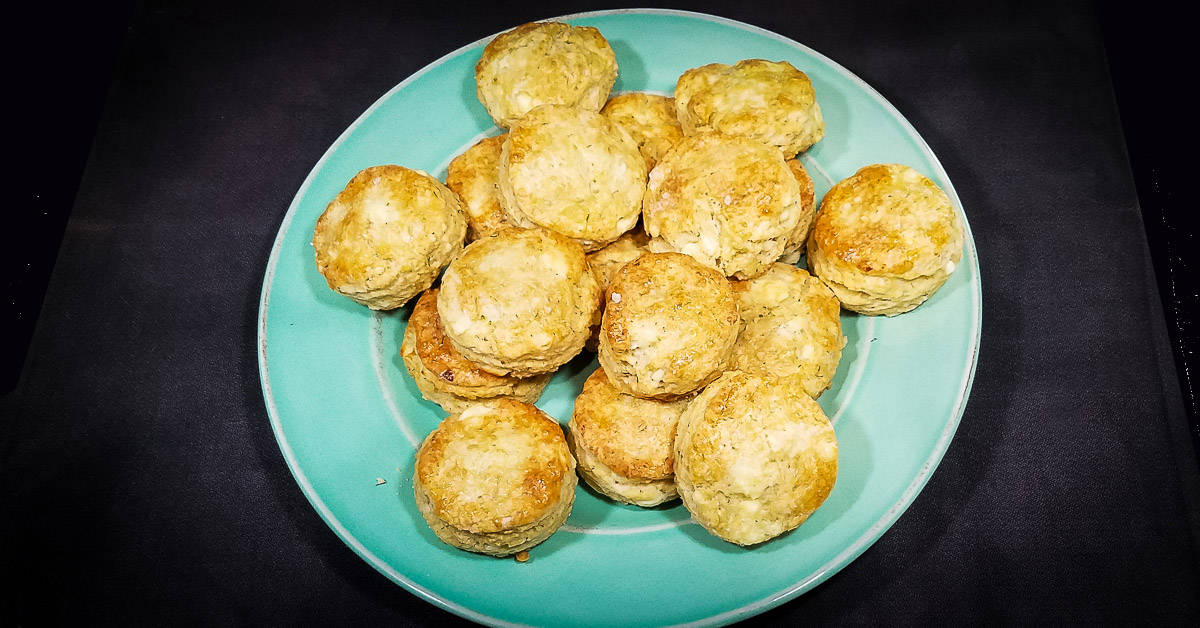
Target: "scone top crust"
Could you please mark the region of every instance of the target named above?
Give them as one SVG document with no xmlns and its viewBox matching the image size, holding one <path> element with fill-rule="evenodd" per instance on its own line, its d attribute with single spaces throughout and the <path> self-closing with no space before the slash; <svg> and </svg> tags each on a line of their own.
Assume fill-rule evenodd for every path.
<svg viewBox="0 0 1200 628">
<path fill-rule="evenodd" d="M 474 241 L 449 266 L 443 276 L 437 304 L 445 335 L 462 355 L 493 374 L 525 377 L 551 371 L 569 360 L 580 351 L 589 333 L 589 326 L 600 303 L 600 288 L 580 245 L 567 237 L 541 229 L 528 230 L 511 228 L 493 237 Z"/>
<path fill-rule="evenodd" d="M 479 99 L 498 126 L 508 129 L 518 119 L 536 107 L 545 104 L 559 104 L 597 111 L 603 106 L 616 79 L 618 70 L 615 53 L 598 29 L 591 27 L 578 27 L 558 22 L 535 22 L 522 25 L 499 35 L 487 44 L 475 69 L 477 93 Z"/>
<path fill-rule="evenodd" d="M 676 115 L 674 98 L 645 92 L 628 92 L 611 97 L 600 113 L 625 130 L 637 142 L 639 150 L 645 159 L 648 169 L 652 169 L 667 151 L 682 139 L 683 132 Z"/>
<path fill-rule="evenodd" d="M 648 250 L 649 238 L 642 229 L 635 228 L 603 248 L 588 255 L 588 262 L 596 273 L 602 289 L 606 289 L 618 269 L 627 263 L 639 257 Z"/>
<path fill-rule="evenodd" d="M 418 358 L 429 372 L 446 381 L 460 387 L 470 387 L 489 388 L 510 385 L 515 381 L 512 377 L 495 375 L 482 369 L 476 364 L 466 359 L 453 346 L 445 336 L 437 309 L 439 289 L 429 289 L 418 299 L 409 317 L 408 325 L 414 327 L 416 343 L 415 347 Z"/>
<path fill-rule="evenodd" d="M 864 167 L 834 186 L 825 196 L 813 226 L 810 245 L 818 247 L 826 255 L 853 267 L 865 275 L 910 279 L 950 272 L 961 259 L 964 237 L 962 225 L 948 196 L 932 181 L 907 165 L 878 164 Z"/>
<path fill-rule="evenodd" d="M 611 384 L 602 368 L 598 368 L 587 379 L 580 394 L 576 400 L 570 426 L 576 444 L 584 447 L 610 469 L 628 478 L 642 480 L 660 480 L 672 477 L 674 469 L 672 451 L 677 421 L 687 404 L 687 400 L 661 401 L 640 398 L 620 392 Z"/>
<path fill-rule="evenodd" d="M 645 163 L 634 141 L 621 129 L 596 112 L 573 107 L 547 105 L 536 108 L 515 123 L 504 142 L 498 175 L 502 207 L 512 223 L 526 228 L 540 226 L 576 239 L 589 251 L 599 249 L 633 227 L 640 215 L 647 174 Z"/>
<path fill-rule="evenodd" d="M 356 174 L 329 204 L 317 222 L 313 238 L 317 267 L 332 289 L 376 310 L 396 309 L 430 286 L 440 271 L 462 248 L 466 230 L 466 220 L 456 194 L 425 173 L 395 165 L 382 165 L 368 168 Z"/>
<path fill-rule="evenodd" d="M 498 183 L 498 172 L 502 147 L 506 135 L 483 138 L 452 160 L 448 166 L 446 185 L 460 197 L 468 221 L 467 242 L 492 235 L 511 224 L 506 218 L 500 203 L 500 195 Z"/>
<path fill-rule="evenodd" d="M 795 227 L 789 235 L 782 261 L 796 264 L 804 247 L 816 213 L 815 192 L 813 180 L 798 158 L 786 159 L 786 163 L 796 179 L 800 187 L 801 205 L 801 215 Z"/>
<path fill-rule="evenodd" d="M 740 319 L 731 286 L 721 274 L 686 255 L 675 253 L 647 253 L 619 269 L 605 293 L 605 309 L 601 325 L 598 357 L 611 383 L 619 390 L 640 397 L 671 399 L 699 389 L 717 377 L 727 362 L 740 327 Z"/>
<path fill-rule="evenodd" d="M 699 523 L 719 537 L 744 546 L 760 543 L 801 525 L 824 501 L 833 489 L 837 474 L 838 448 L 834 429 L 820 407 L 793 378 L 772 379 L 731 370 L 712 383 L 689 404 L 679 420 L 675 445 L 676 480 L 682 500 Z"/>
<path fill-rule="evenodd" d="M 784 251 L 790 236 L 803 215 L 801 185 L 778 151 L 765 144 L 748 138 L 709 133 L 685 138 L 670 151 L 650 174 L 643 205 L 644 227 L 652 238 L 651 250 L 670 250 L 685 253 L 720 270 L 727 276 L 745 279 L 762 274 Z"/>
<path fill-rule="evenodd" d="M 563 485 L 575 467 L 560 425 L 533 405 L 510 399 L 497 399 L 474 405 L 461 413 L 448 416 L 426 439 L 417 453 L 416 478 L 428 496 L 437 516 L 453 526 L 476 534 L 500 532 L 533 523 L 549 513 L 558 505 Z"/>
<path fill-rule="evenodd" d="M 776 62 L 759 59 L 742 60 L 733 66 L 715 63 L 685 71 L 678 80 L 675 89 L 676 113 L 686 135 L 710 131 L 753 138 L 778 147 L 785 157 L 791 157 L 819 141 L 825 133 L 825 125 L 810 78 L 786 61 Z"/>
</svg>

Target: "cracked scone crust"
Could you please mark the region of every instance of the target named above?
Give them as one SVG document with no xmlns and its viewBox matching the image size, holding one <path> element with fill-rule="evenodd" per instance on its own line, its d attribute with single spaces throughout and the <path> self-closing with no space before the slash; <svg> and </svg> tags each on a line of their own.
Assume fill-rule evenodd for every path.
<svg viewBox="0 0 1200 628">
<path fill-rule="evenodd" d="M 615 53 L 598 29 L 591 27 L 577 27 L 558 22 L 536 22 L 525 24 L 500 34 L 487 44 L 475 69 L 477 96 L 498 126 L 507 128 L 538 105 L 552 104 L 571 106 L 596 112 L 603 106 L 616 79 L 618 70 Z"/>
<path fill-rule="evenodd" d="M 564 236 L 540 229 L 528 230 L 512 228 L 491 237 L 473 242 L 449 266 L 443 275 L 437 305 L 445 336 L 463 357 L 493 374 L 526 377 L 551 372 L 579 353 L 589 334 L 589 328 L 599 304 L 600 288 L 579 244 Z"/>
<path fill-rule="evenodd" d="M 788 241 L 803 215 L 801 185 L 778 151 L 758 141 L 713 133 L 685 138 L 661 160 L 650 174 L 643 205 L 644 227 L 651 237 L 650 250 L 686 253 L 734 278 L 747 279 L 761 274 L 784 253 Z"/>
<path fill-rule="evenodd" d="M 500 397 L 510 397 L 529 403 L 536 401 L 549 381 L 550 374 L 524 378 L 493 375 L 461 356 L 445 336 L 437 310 L 437 289 L 429 289 L 418 299 L 409 317 L 400 349 L 401 356 L 407 370 L 414 380 L 423 397 L 438 404 L 449 413 L 460 412 L 479 400 Z"/>
<path fill-rule="evenodd" d="M 356 174 L 328 205 L 316 224 L 312 241 L 318 270 L 325 278 L 330 288 L 374 310 L 390 310 L 401 306 L 431 285 L 439 272 L 462 250 L 466 229 L 466 219 L 455 194 L 439 182 L 423 172 L 393 165 L 369 167 Z"/>
<path fill-rule="evenodd" d="M 835 484 L 838 462 L 838 448 L 834 429 L 818 404 L 791 378 L 770 379 L 730 370 L 691 401 L 679 419 L 674 451 L 677 488 L 685 506 L 702 526 L 721 539 L 741 545 L 758 544 L 798 527 L 825 501 Z"/>
<path fill-rule="evenodd" d="M 598 368 L 589 376 L 576 400 L 569 425 L 568 441 L 578 463 L 578 470 L 583 479 L 596 490 L 615 500 L 645 507 L 661 504 L 677 497 L 674 481 L 672 449 L 677 421 L 687 403 L 686 399 L 671 401 L 644 399 L 622 393 L 612 386 L 602 368 Z"/>
<path fill-rule="evenodd" d="M 846 342 L 840 323 L 840 303 L 828 287 L 804 270 L 782 263 L 775 263 L 768 272 L 754 279 L 734 283 L 733 287 L 744 326 L 736 341 L 729 369 L 771 377 L 798 377 L 806 393 L 815 398 L 830 386 Z"/>
<path fill-rule="evenodd" d="M 825 125 L 810 78 L 786 61 L 774 62 L 758 59 L 742 60 L 733 66 L 715 63 L 685 71 L 678 79 L 675 90 L 676 113 L 685 134 L 690 135 L 711 131 L 752 138 L 777 147 L 787 159 L 819 142 L 825 131 Z"/>
<path fill-rule="evenodd" d="M 816 213 L 815 192 L 813 180 L 799 160 L 794 158 L 785 161 L 800 186 L 801 202 L 800 219 L 788 237 L 784 252 L 778 260 L 788 264 L 796 264 L 804 252 L 806 242 Z"/>
<path fill-rule="evenodd" d="M 910 311 L 922 303 L 945 283 L 961 260 L 964 237 L 962 224 L 948 196 L 932 181 L 906 165 L 878 164 L 864 167 L 850 177 L 836 184 L 824 197 L 808 242 L 808 264 L 813 273 L 828 285 L 846 309 L 869 315 L 894 315 Z"/>
<path fill-rule="evenodd" d="M 467 242 L 492 235 L 512 224 L 506 217 L 500 203 L 498 176 L 501 151 L 506 134 L 482 139 L 452 160 L 448 166 L 446 185 L 459 196 L 468 221 Z"/>
<path fill-rule="evenodd" d="M 716 378 L 725 367 L 741 326 L 735 298 L 730 284 L 721 274 L 686 255 L 675 253 L 647 253 L 619 269 L 605 293 L 606 302 L 601 327 L 598 358 L 609 380 L 618 390 L 643 398 L 671 399 L 693 392 Z"/>
<path fill-rule="evenodd" d="M 569 107 L 549 105 L 537 108 L 514 124 L 503 145 L 498 175 L 502 206 L 509 220 L 520 227 L 543 227 L 575 239 L 588 251 L 597 250 L 631 229 L 640 215 L 647 174 L 645 164 L 634 141 L 623 131 L 596 112 Z"/>
<path fill-rule="evenodd" d="M 419 510 L 436 535 L 446 543 L 465 550 L 504 557 L 539 544 L 561 526 L 571 511 L 576 483 L 575 464 L 559 424 L 532 405 L 510 399 L 499 399 L 479 403 L 458 414 L 449 415 L 424 441 L 415 456 L 414 493 Z"/>
<path fill-rule="evenodd" d="M 647 165 L 647 169 L 652 169 L 656 164 L 684 135 L 676 116 L 674 98 L 643 92 L 628 92 L 611 97 L 600 113 L 625 130 L 635 141 Z"/>
</svg>

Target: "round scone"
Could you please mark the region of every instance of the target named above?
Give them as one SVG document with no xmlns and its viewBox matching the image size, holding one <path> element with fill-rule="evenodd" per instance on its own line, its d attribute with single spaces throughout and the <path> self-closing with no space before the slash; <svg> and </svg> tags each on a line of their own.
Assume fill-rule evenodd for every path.
<svg viewBox="0 0 1200 628">
<path fill-rule="evenodd" d="M 448 166 L 446 185 L 461 198 L 468 224 L 466 242 L 470 242 L 480 238 L 487 237 L 512 224 L 506 217 L 500 203 L 500 195 L 498 183 L 498 173 L 501 151 L 506 135 L 483 138 L 452 160 Z"/>
<path fill-rule="evenodd" d="M 732 283 L 744 325 L 735 346 L 728 368 L 768 377 L 798 377 L 806 393 L 815 398 L 830 386 L 846 342 L 840 323 L 840 303 L 827 286 L 804 270 L 787 264 L 775 263 L 768 272 L 754 279 Z"/>
<path fill-rule="evenodd" d="M 961 260 L 964 241 L 963 226 L 949 197 L 932 181 L 908 166 L 889 164 L 865 166 L 832 188 L 824 197 L 807 245 L 809 269 L 829 286 L 845 308 L 862 314 L 891 316 L 913 310 L 944 284 Z"/>
<path fill-rule="evenodd" d="M 579 244 L 564 236 L 541 229 L 528 230 L 514 228 L 505 230 L 495 236 L 473 242 L 449 265 L 443 276 L 437 304 L 445 335 L 462 356 L 489 373 L 525 377 L 551 372 L 579 353 L 589 334 L 589 327 L 599 306 L 600 288 Z"/>
<path fill-rule="evenodd" d="M 788 236 L 787 243 L 779 261 L 789 264 L 796 264 L 803 253 L 808 236 L 816 213 L 815 192 L 813 180 L 799 160 L 794 158 L 785 161 L 800 185 L 801 201 L 801 217 L 796 226 Z"/>
<path fill-rule="evenodd" d="M 537 106 L 548 104 L 568 105 L 596 112 L 603 106 L 616 79 L 618 70 L 615 53 L 597 28 L 573 26 L 558 22 L 535 22 L 522 25 L 496 36 L 485 48 L 475 68 L 475 78 L 478 98 L 499 127 L 508 128 L 518 119 Z"/>
<path fill-rule="evenodd" d="M 819 141 L 825 133 L 825 125 L 810 78 L 786 61 L 774 62 L 758 59 L 742 60 L 733 66 L 716 63 L 694 68 L 683 73 L 677 81 L 675 92 L 676 113 L 685 134 L 690 135 L 711 131 L 752 138 L 778 147 L 786 158 L 790 158 Z"/>
<path fill-rule="evenodd" d="M 732 351 L 740 326 L 736 300 L 729 282 L 721 274 L 686 255 L 675 253 L 647 253 L 620 268 L 605 292 L 606 302 L 601 325 L 598 358 L 609 380 L 620 391 L 643 398 L 672 399 L 692 392 L 706 385 L 722 372 Z"/>
<path fill-rule="evenodd" d="M 546 105 L 535 109 L 513 125 L 504 142 L 498 174 L 502 206 L 509 220 L 521 227 L 543 227 L 575 239 L 589 251 L 599 249 L 632 228 L 640 215 L 647 174 L 644 160 L 630 136 L 596 112 L 566 106 Z"/>
<path fill-rule="evenodd" d="M 838 449 L 834 428 L 818 404 L 804 391 L 795 378 L 767 378 L 731 370 L 710 385 L 687 406 L 679 420 L 674 448 L 676 483 L 681 499 L 696 521 L 717 537 L 741 545 L 755 545 L 798 527 L 826 500 L 834 485 L 837 473 Z"/>
<path fill-rule="evenodd" d="M 417 507 L 435 534 L 444 542 L 465 550 L 497 556 L 507 556 L 534 546 L 548 538 L 566 520 L 572 508 L 576 483 L 575 465 L 559 423 L 532 405 L 510 399 L 496 399 L 473 405 L 461 413 L 450 415 L 425 439 L 416 455 L 414 490 Z"/>
<path fill-rule="evenodd" d="M 413 378 L 423 397 L 439 405 L 449 413 L 461 412 L 480 399 L 511 397 L 529 403 L 535 403 L 552 376 L 547 374 L 526 378 L 493 375 L 461 356 L 445 336 L 437 309 L 438 289 L 429 289 L 418 299 L 408 319 L 400 350 L 406 369 Z"/>
<path fill-rule="evenodd" d="M 639 150 L 646 161 L 647 169 L 652 169 L 667 151 L 682 139 L 683 133 L 676 116 L 674 98 L 643 92 L 628 92 L 611 97 L 600 113 L 622 128 L 637 142 Z"/>
<path fill-rule="evenodd" d="M 789 237 L 802 218 L 803 211 L 800 184 L 778 151 L 756 140 L 710 133 L 685 138 L 661 160 L 651 173 L 643 204 L 644 227 L 651 237 L 650 250 L 686 253 L 732 277 L 746 279 L 759 275 L 784 253 Z"/>
<path fill-rule="evenodd" d="M 328 205 L 316 223 L 312 243 L 315 250 L 316 265 L 331 289 L 375 310 L 390 310 L 401 306 L 430 286 L 439 273 L 462 249 L 466 231 L 466 220 L 456 194 L 426 173 L 394 165 L 369 167 L 358 173 Z"/>
<path fill-rule="evenodd" d="M 609 381 L 602 368 L 598 368 L 589 376 L 576 400 L 569 425 L 568 442 L 577 461 L 579 474 L 594 489 L 615 500 L 645 507 L 657 505 L 676 498 L 677 494 L 674 483 L 672 450 L 677 420 L 687 404 L 687 400 L 663 401 L 638 398 L 618 391 Z"/>
</svg>

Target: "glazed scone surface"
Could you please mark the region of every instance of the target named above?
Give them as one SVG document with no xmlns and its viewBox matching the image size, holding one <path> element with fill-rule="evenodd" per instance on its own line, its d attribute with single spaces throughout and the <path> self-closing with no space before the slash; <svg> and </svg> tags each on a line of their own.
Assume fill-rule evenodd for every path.
<svg viewBox="0 0 1200 628">
<path fill-rule="evenodd" d="M 759 59 L 747 59 L 732 66 L 716 63 L 685 71 L 678 79 L 675 90 L 676 113 L 685 134 L 690 135 L 711 131 L 752 138 L 780 148 L 785 158 L 790 158 L 814 144 L 824 136 L 825 124 L 810 78 L 786 61 L 775 62 Z"/>
<path fill-rule="evenodd" d="M 515 123 L 504 141 L 498 175 L 502 206 L 509 220 L 521 227 L 543 227 L 575 239 L 588 251 L 597 250 L 632 228 L 640 215 L 647 173 L 644 161 L 634 141 L 623 131 L 596 112 L 564 106 L 546 105 L 535 109 Z"/>
<path fill-rule="evenodd" d="M 788 237 L 784 252 L 778 260 L 788 264 L 796 264 L 804 252 L 806 242 L 816 213 L 815 192 L 813 180 L 798 158 L 785 160 L 787 165 L 795 177 L 800 187 L 801 203 L 801 212 L 800 219 Z"/>
<path fill-rule="evenodd" d="M 558 22 L 535 22 L 525 24 L 500 34 L 487 44 L 475 69 L 477 96 L 498 126 L 508 129 L 518 119 L 537 106 L 548 104 L 572 106 L 596 112 L 604 105 L 617 76 L 616 56 L 606 39 L 594 27 L 578 27 Z"/>
<path fill-rule="evenodd" d="M 506 135 L 483 138 L 452 160 L 448 166 L 446 185 L 459 196 L 468 221 L 467 242 L 493 235 L 501 229 L 513 225 L 507 219 L 501 206 L 498 182 L 498 173 L 502 146 Z"/>
<path fill-rule="evenodd" d="M 639 150 L 646 161 L 647 169 L 651 169 L 684 135 L 676 115 L 674 98 L 645 92 L 627 92 L 611 97 L 600 113 L 622 128 L 637 142 Z"/>
<path fill-rule="evenodd" d="M 401 306 L 430 286 L 439 273 L 462 249 L 466 231 L 466 219 L 455 194 L 439 182 L 423 172 L 393 165 L 369 167 L 358 173 L 328 205 L 316 223 L 312 242 L 319 272 L 324 276 L 330 288 L 374 310 L 390 310 Z"/>
<path fill-rule="evenodd" d="M 839 450 L 833 427 L 819 406 L 793 378 L 772 379 L 729 370 L 691 401 L 679 419 L 674 449 L 676 482 L 683 503 L 701 525 L 718 537 L 740 545 L 755 545 L 798 527 L 825 501 L 835 484 Z"/>
</svg>

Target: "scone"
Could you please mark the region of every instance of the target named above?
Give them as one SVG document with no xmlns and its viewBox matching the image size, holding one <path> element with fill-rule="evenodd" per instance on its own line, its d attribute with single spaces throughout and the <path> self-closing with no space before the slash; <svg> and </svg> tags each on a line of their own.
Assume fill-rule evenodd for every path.
<svg viewBox="0 0 1200 628">
<path fill-rule="evenodd" d="M 949 197 L 933 182 L 910 167 L 902 165 L 877 164 L 864 167 L 848 178 L 836 184 L 824 197 L 807 245 L 808 266 L 834 293 L 846 309 L 869 315 L 895 315 L 915 309 L 944 284 L 961 260 L 964 241 L 963 226 Z"/>
<path fill-rule="evenodd" d="M 742 60 L 733 66 L 716 63 L 692 69 L 683 73 L 677 81 L 675 92 L 676 113 L 685 134 L 690 135 L 711 131 L 752 138 L 779 148 L 785 158 L 790 158 L 819 141 L 825 133 L 825 124 L 810 78 L 786 61 L 774 62 L 758 59 Z"/>
<path fill-rule="evenodd" d="M 682 129 L 676 116 L 674 98 L 643 92 L 628 92 L 611 97 L 600 113 L 622 128 L 637 142 L 639 150 L 646 161 L 647 169 L 652 169 L 659 159 L 683 137 Z"/>
<path fill-rule="evenodd" d="M 838 462 L 838 448 L 834 429 L 820 407 L 793 378 L 771 379 L 731 370 L 710 385 L 687 406 L 679 420 L 674 448 L 676 483 L 681 499 L 696 521 L 714 535 L 741 546 L 760 543 L 800 526 L 826 499 L 835 484 Z"/>
<path fill-rule="evenodd" d="M 533 547 L 548 538 L 570 515 L 577 483 L 574 462 L 559 424 L 534 406 L 511 399 L 498 399 L 475 404 L 461 413 L 450 415 L 424 440 L 416 455 L 414 486 L 416 506 L 432 530 L 443 542 L 465 550 L 502 557 Z"/>
<path fill-rule="evenodd" d="M 753 139 L 710 133 L 685 138 L 662 159 L 650 174 L 643 205 L 644 228 L 651 237 L 650 249 L 656 251 L 675 251 L 687 254 L 719 270 L 728 277 L 747 279 L 761 274 L 784 253 L 788 240 L 803 216 L 801 187 L 780 153 L 769 146 Z"/>
<path fill-rule="evenodd" d="M 511 228 L 492 237 L 472 242 L 449 266 L 443 275 L 437 306 L 445 334 L 454 348 L 465 358 L 492 374 L 525 377 L 551 372 L 579 353 L 589 334 L 589 326 L 599 305 L 600 287 L 579 244 L 564 236 L 541 229 L 529 230 Z"/>
<path fill-rule="evenodd" d="M 430 286 L 439 273 L 462 249 L 466 231 L 466 219 L 455 194 L 426 173 L 394 165 L 369 167 L 358 173 L 328 205 L 316 224 L 312 241 L 317 267 L 331 289 L 375 310 L 390 310 L 401 306 Z"/>
<path fill-rule="evenodd" d="M 602 369 L 598 368 L 589 376 L 576 400 L 568 429 L 568 442 L 577 461 L 579 474 L 595 490 L 617 501 L 645 507 L 657 505 L 677 498 L 674 482 L 672 449 L 677 421 L 687 403 L 686 399 L 671 401 L 643 399 L 622 393 L 612 386 Z"/>
<path fill-rule="evenodd" d="M 621 236 L 615 241 L 588 255 L 588 261 L 603 291 L 608 285 L 617 270 L 625 264 L 635 259 L 648 250 L 649 238 L 642 229 L 637 227 Z M 600 325 L 602 316 L 604 299 L 602 298 L 592 324 L 591 332 L 584 348 L 594 352 L 598 350 Z"/>
<path fill-rule="evenodd" d="M 788 237 L 784 252 L 778 261 L 790 264 L 796 264 L 804 252 L 805 246 L 816 212 L 815 193 L 813 180 L 799 160 L 794 158 L 786 161 L 787 164 L 800 186 L 801 200 L 801 217 L 797 224 Z"/>
<path fill-rule="evenodd" d="M 732 283 L 744 325 L 735 345 L 728 369 L 770 377 L 798 377 L 805 391 L 814 399 L 830 386 L 846 342 L 841 330 L 839 301 L 821 281 L 804 270 L 787 264 L 775 263 L 768 272 L 754 279 Z"/>
<path fill-rule="evenodd" d="M 645 190 L 647 171 L 636 144 L 629 136 L 598 113 L 577 108 L 553 105 L 535 108 L 513 125 L 503 145 L 498 176 L 502 207 L 509 220 L 522 228 L 543 227 L 575 239 L 588 251 L 596 250 L 613 241 L 637 223 Z"/>
<path fill-rule="evenodd" d="M 460 197 L 468 224 L 466 242 L 471 242 L 477 239 L 493 235 L 501 229 L 513 224 L 507 220 L 500 204 L 500 195 L 498 183 L 498 171 L 502 146 L 506 136 L 500 135 L 482 139 L 452 160 L 448 166 L 446 185 Z"/>
<path fill-rule="evenodd" d="M 624 393 L 644 398 L 671 399 L 690 393 L 706 385 L 722 372 L 731 354 L 740 326 L 739 316 L 731 285 L 721 274 L 686 255 L 675 253 L 647 253 L 620 268 L 605 292 L 606 302 L 601 327 L 598 358 L 612 385 Z"/>
<path fill-rule="evenodd" d="M 557 22 L 536 22 L 522 25 L 496 36 L 485 48 L 475 68 L 475 78 L 478 98 L 499 127 L 508 128 L 518 119 L 537 106 L 551 104 L 572 106 L 596 112 L 603 106 L 617 77 L 617 63 L 615 54 L 605 38 L 594 27 L 577 27 Z"/>
<path fill-rule="evenodd" d="M 462 356 L 445 337 L 437 307 L 438 289 L 429 289 L 418 299 L 409 317 L 400 349 L 401 356 L 407 370 L 415 382 L 423 397 L 438 404 L 449 413 L 460 412 L 479 400 L 500 397 L 510 397 L 529 403 L 536 403 L 551 376 L 547 374 L 526 378 L 494 375 L 483 370 Z"/>
</svg>

